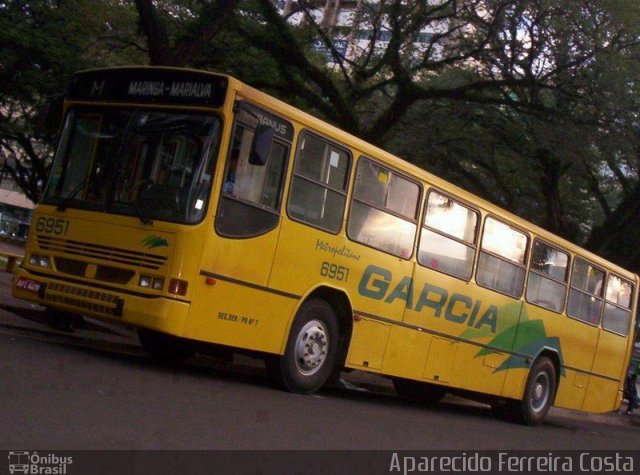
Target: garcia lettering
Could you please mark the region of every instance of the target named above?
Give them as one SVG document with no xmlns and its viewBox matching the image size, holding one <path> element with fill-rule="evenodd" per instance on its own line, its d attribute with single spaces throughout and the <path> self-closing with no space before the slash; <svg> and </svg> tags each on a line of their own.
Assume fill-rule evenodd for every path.
<svg viewBox="0 0 640 475">
<path fill-rule="evenodd" d="M 406 275 L 396 284 L 392 286 L 393 275 L 390 271 L 374 265 L 369 265 L 365 270 L 358 286 L 358 291 L 362 296 L 376 300 L 382 300 L 386 303 L 393 303 L 396 299 L 404 302 L 405 308 L 419 312 L 425 311 L 437 318 L 443 318 L 449 321 L 478 329 L 486 324 L 492 333 L 496 333 L 498 313 L 497 307 L 492 304 L 480 311 L 483 306 L 481 301 L 459 293 L 449 294 L 448 290 L 426 282 L 418 293 L 414 291 L 413 279 Z"/>
</svg>

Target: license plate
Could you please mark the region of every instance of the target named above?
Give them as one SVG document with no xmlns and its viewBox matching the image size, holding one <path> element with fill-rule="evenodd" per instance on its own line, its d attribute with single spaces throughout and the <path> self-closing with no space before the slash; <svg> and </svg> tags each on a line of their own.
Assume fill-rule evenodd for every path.
<svg viewBox="0 0 640 475">
<path fill-rule="evenodd" d="M 39 282 L 31 279 L 22 278 L 21 276 L 16 284 L 17 288 L 28 291 L 38 293 L 42 285 L 43 284 Z"/>
</svg>

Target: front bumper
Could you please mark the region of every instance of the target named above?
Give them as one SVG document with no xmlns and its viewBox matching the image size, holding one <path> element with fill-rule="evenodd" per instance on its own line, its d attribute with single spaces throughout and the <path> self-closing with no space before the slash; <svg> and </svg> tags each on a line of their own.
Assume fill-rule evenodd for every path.
<svg viewBox="0 0 640 475">
<path fill-rule="evenodd" d="M 150 297 L 95 287 L 81 283 L 63 280 L 48 276 L 36 275 L 23 268 L 18 268 L 13 277 L 12 293 L 14 297 L 67 312 L 125 324 L 143 327 L 178 336 L 183 336 L 190 306 L 189 302 L 184 302 L 165 297 Z"/>
</svg>

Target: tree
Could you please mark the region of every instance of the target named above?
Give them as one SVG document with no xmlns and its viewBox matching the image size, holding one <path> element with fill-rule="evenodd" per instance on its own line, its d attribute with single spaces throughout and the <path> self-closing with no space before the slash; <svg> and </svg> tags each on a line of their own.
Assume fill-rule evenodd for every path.
<svg viewBox="0 0 640 475">
<path fill-rule="evenodd" d="M 588 98 L 582 105 L 581 113 L 593 119 L 595 129 L 588 143 L 591 160 L 583 162 L 584 175 L 588 178 L 587 185 L 593 206 L 601 211 L 602 218 L 594 223 L 585 245 L 590 249 L 613 260 L 623 266 L 640 272 L 640 232 L 636 223 L 640 217 L 640 123 L 637 118 L 640 105 L 640 84 L 637 79 L 640 74 L 640 48 L 638 44 L 638 23 L 640 16 L 637 8 L 630 8 L 616 20 L 628 27 L 627 46 L 602 49 L 584 79 L 585 94 Z"/>
<path fill-rule="evenodd" d="M 100 2 L 81 0 L 54 1 L 48 0 L 13 0 L 0 2 L 0 83 L 4 85 L 0 91 L 0 158 L 5 157 L 0 164 L 0 175 L 9 174 L 14 177 L 29 199 L 36 202 L 48 176 L 57 122 L 47 128 L 38 127 L 46 99 L 64 92 L 70 75 L 76 70 L 111 64 L 137 62 L 140 58 L 140 50 L 135 40 L 134 11 L 124 3 L 115 0 Z"/>
<path fill-rule="evenodd" d="M 556 233 L 634 269 L 640 269 L 639 240 L 629 241 L 629 223 L 640 214 L 636 208 L 638 187 L 636 88 L 628 79 L 637 76 L 640 7 L 634 2 L 592 2 L 584 0 L 471 1 L 409 2 L 398 0 L 359 3 L 351 25 L 338 28 L 330 20 L 313 17 L 314 2 L 287 2 L 287 15 L 300 17 L 295 27 L 267 0 L 256 0 L 254 13 L 240 19 L 239 29 L 250 43 L 269 52 L 278 73 L 266 77 L 243 74 L 252 83 L 297 103 L 356 135 L 384 147 L 527 218 Z M 345 54 L 336 45 L 347 40 L 349 51 L 360 48 L 356 55 Z M 353 39 L 366 30 L 371 40 L 366 45 Z M 315 53 L 320 42 L 331 61 Z M 432 32 L 421 45 L 415 40 L 426 31 Z M 623 257 L 617 250 L 628 249 Z"/>
<path fill-rule="evenodd" d="M 380 141 L 416 102 L 444 100 L 468 101 L 480 104 L 501 104 L 520 110 L 544 112 L 544 104 L 533 101 L 523 102 L 513 97 L 513 89 L 533 91 L 556 87 L 552 82 L 561 69 L 554 67 L 545 74 L 533 77 L 522 74 L 494 74 L 493 53 L 506 41 L 499 36 L 510 10 L 520 3 L 512 0 L 493 1 L 477 0 L 426 2 L 406 2 L 402 0 L 388 0 L 374 3 L 360 2 L 351 26 L 341 27 L 339 39 L 349 41 L 347 55 L 341 53 L 335 46 L 337 39 L 330 36 L 323 23 L 313 19 L 311 2 L 300 1 L 298 11 L 305 14 L 301 27 L 293 28 L 269 0 L 255 0 L 261 22 L 248 15 L 239 27 L 248 40 L 270 54 L 280 69 L 278 82 L 263 81 L 260 86 L 281 93 L 304 98 L 306 105 L 337 125 L 367 140 Z M 332 68 L 327 68 L 324 59 L 312 54 L 320 40 L 332 58 Z M 367 103 L 375 103 L 377 114 L 361 114 L 360 108 L 367 108 Z M 363 30 L 372 38 L 367 43 L 357 39 Z"/>
<path fill-rule="evenodd" d="M 50 134 L 34 140 L 35 112 L 45 96 L 61 90 L 71 72 L 84 67 L 130 63 L 196 67 L 230 73 L 367 140 L 387 149 L 554 232 L 629 267 L 640 270 L 640 238 L 628 226 L 639 215 L 640 131 L 637 115 L 640 23 L 640 4 L 632 1 L 542 0 L 381 0 L 376 2 L 327 0 L 325 14 L 317 16 L 317 0 L 287 0 L 280 11 L 272 0 L 149 0 L 92 2 L 77 0 L 68 1 L 0 1 L 1 78 L 9 86 L 0 93 L 0 146 L 23 158 L 11 171 L 23 180 L 30 196 L 35 197 L 41 187 L 51 149 Z M 355 5 L 347 22 L 339 20 L 341 7 Z M 92 15 L 73 15 L 91 7 Z"/>
<path fill-rule="evenodd" d="M 149 61 L 151 65 L 174 66 L 178 67 L 194 64 L 196 56 L 200 54 L 205 47 L 212 42 L 236 8 L 239 0 L 195 1 L 168 1 L 134 0 L 139 17 L 139 23 L 146 39 Z"/>
</svg>

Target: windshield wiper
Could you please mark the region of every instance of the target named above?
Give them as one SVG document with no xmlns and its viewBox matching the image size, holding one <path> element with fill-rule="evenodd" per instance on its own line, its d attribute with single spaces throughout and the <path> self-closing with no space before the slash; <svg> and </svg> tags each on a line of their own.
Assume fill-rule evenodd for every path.
<svg viewBox="0 0 640 475">
<path fill-rule="evenodd" d="M 87 175 L 63 200 L 56 208 L 59 212 L 60 211 L 64 212 L 68 207 L 71 202 L 82 188 L 90 179 L 90 175 Z M 137 216 L 140 220 L 142 224 L 149 225 L 153 225 L 153 221 L 144 214 L 135 201 L 132 201 L 125 204 L 130 204 Z M 118 174 L 120 178 L 123 178 L 123 174 L 120 170 Z"/>
<path fill-rule="evenodd" d="M 120 157 L 113 164 L 116 168 L 116 176 L 117 182 L 115 185 L 115 192 L 113 196 L 112 202 L 124 203 L 130 205 L 143 225 L 153 225 L 153 221 L 142 212 L 135 200 L 127 202 L 123 202 L 118 199 L 117 196 L 121 192 L 122 188 L 128 184 L 128 178 L 125 173 L 124 166 L 125 148 L 126 142 L 129 138 L 129 134 L 133 130 L 134 124 L 138 118 L 139 111 L 134 111 L 131 115 L 122 134 L 122 138 L 119 144 L 116 157 Z"/>
<path fill-rule="evenodd" d="M 126 204 L 130 204 L 142 224 L 149 225 L 153 225 L 153 223 L 152 219 L 145 215 L 137 204 L 137 202 L 135 201 L 131 201 Z"/>
<path fill-rule="evenodd" d="M 63 198 L 63 201 L 55 208 L 59 211 L 65 211 L 71 202 L 77 194 L 88 181 L 91 175 L 86 175 L 80 182 L 71 192 L 70 194 Z"/>
<path fill-rule="evenodd" d="M 116 189 L 115 196 L 113 202 L 119 204 L 130 205 L 143 225 L 153 225 L 152 219 L 147 216 L 141 209 L 138 205 L 137 200 L 133 199 L 130 201 L 122 201 L 116 196 L 121 193 L 123 188 L 125 188 L 128 184 L 128 179 L 122 166 L 122 161 L 117 164 L 116 178 L 119 184 Z"/>
</svg>

